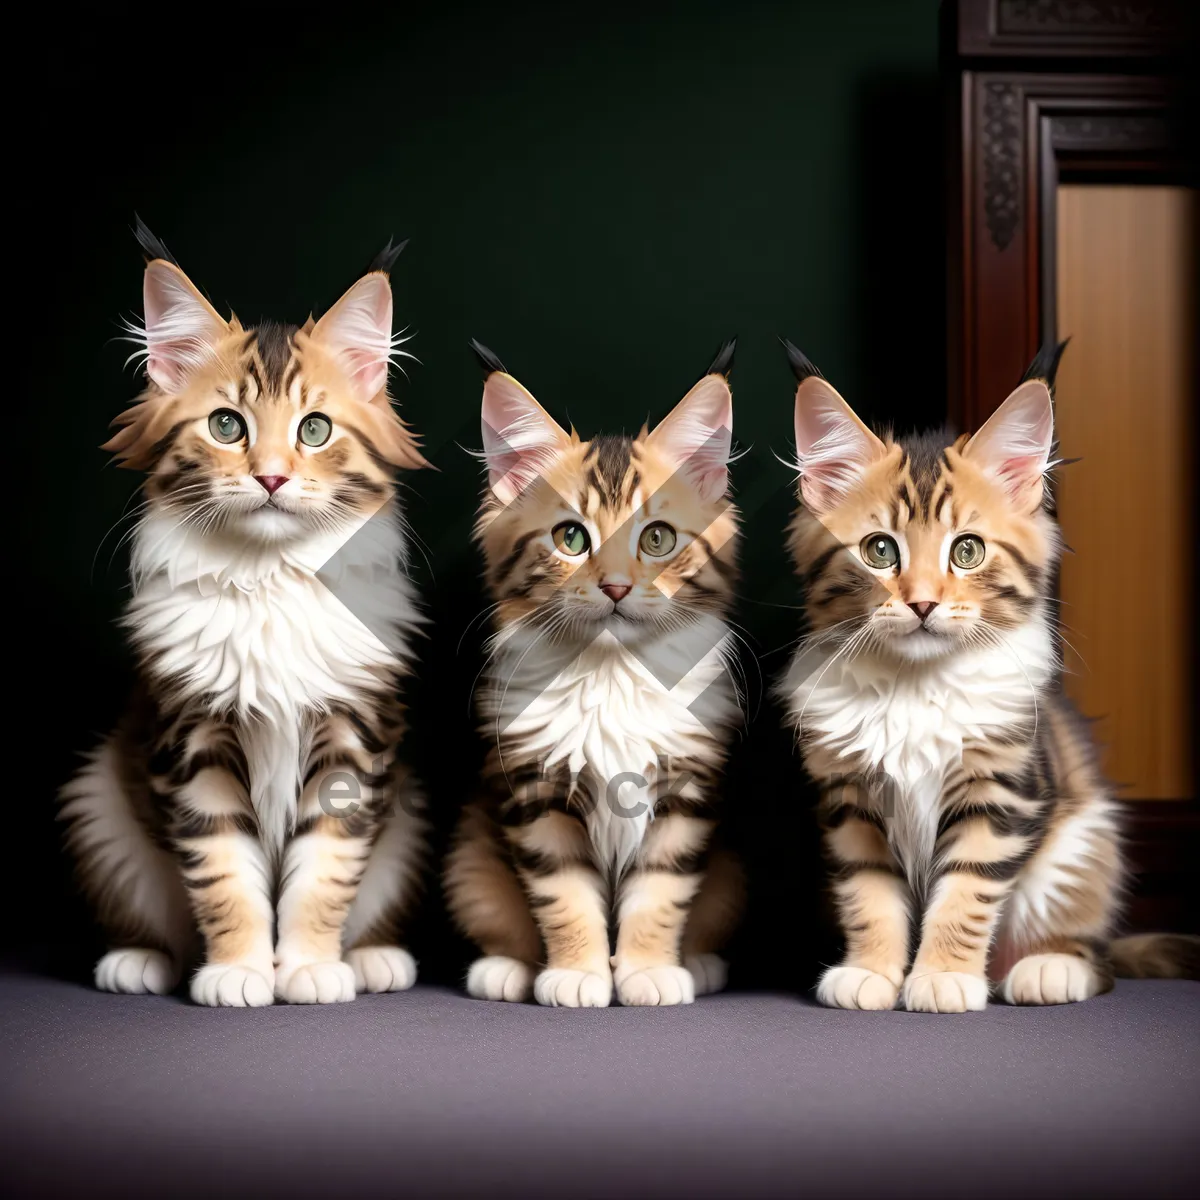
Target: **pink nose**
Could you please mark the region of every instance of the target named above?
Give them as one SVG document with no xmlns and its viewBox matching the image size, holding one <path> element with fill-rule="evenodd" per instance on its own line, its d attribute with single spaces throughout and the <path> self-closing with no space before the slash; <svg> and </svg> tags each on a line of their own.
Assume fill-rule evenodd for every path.
<svg viewBox="0 0 1200 1200">
<path fill-rule="evenodd" d="M 602 583 L 599 588 L 604 594 L 616 604 L 620 602 L 631 590 L 631 585 L 607 583 Z"/>
<path fill-rule="evenodd" d="M 277 475 L 254 477 L 266 490 L 271 495 L 287 482 L 289 477 Z"/>
<path fill-rule="evenodd" d="M 921 602 L 909 602 L 908 606 L 914 611 L 923 622 L 928 616 L 937 606 L 937 602 L 931 601 L 923 601 Z"/>
</svg>

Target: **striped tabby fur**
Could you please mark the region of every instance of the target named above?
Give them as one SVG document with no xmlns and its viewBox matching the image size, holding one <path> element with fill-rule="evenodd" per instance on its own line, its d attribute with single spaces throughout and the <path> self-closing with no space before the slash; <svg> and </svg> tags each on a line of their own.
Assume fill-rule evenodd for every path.
<svg viewBox="0 0 1200 1200">
<path fill-rule="evenodd" d="M 167 992 L 194 960 L 191 995 L 200 1004 L 232 1006 L 352 1000 L 356 992 L 407 988 L 416 976 L 413 960 L 395 941 L 411 897 L 423 843 L 420 801 L 396 750 L 405 723 L 397 686 L 410 669 L 409 637 L 420 620 L 404 569 L 405 541 L 395 498 L 394 469 L 424 462 L 386 396 L 393 302 L 385 268 L 364 275 L 322 319 L 297 328 L 265 323 L 253 329 L 219 316 L 150 234 L 142 233 L 146 249 L 144 346 L 148 384 L 107 446 L 122 465 L 145 471 L 144 505 L 132 546 L 133 593 L 124 620 L 139 666 L 139 692 L 123 721 L 64 789 L 61 813 L 82 883 L 104 926 L 111 949 L 95 968 L 98 987 L 121 992 Z"/>
<path fill-rule="evenodd" d="M 807 635 L 782 686 L 809 773 L 822 789 L 820 816 L 845 945 L 844 961 L 825 972 L 816 991 L 823 1004 L 848 1008 L 958 1012 L 986 1007 L 990 979 L 1010 1004 L 1050 1004 L 1082 1000 L 1111 988 L 1115 968 L 1133 974 L 1196 974 L 1197 938 L 1111 939 L 1124 881 L 1119 808 L 1099 768 L 1089 730 L 1061 690 L 1051 593 L 1062 542 L 1045 483 L 1053 440 L 1051 385 L 1058 352 L 1041 356 L 1027 378 L 975 436 L 876 437 L 795 347 L 787 346 L 798 386 L 794 405 L 801 491 L 790 544 L 806 593 Z"/>
<path fill-rule="evenodd" d="M 476 526 L 494 606 L 495 633 L 477 699 L 490 749 L 480 798 L 465 810 L 447 866 L 446 891 L 456 921 L 483 953 L 470 969 L 467 988 L 476 997 L 569 1006 L 607 1006 L 615 992 L 623 1005 L 684 1004 L 724 983 L 724 964 L 716 955 L 737 908 L 741 877 L 731 857 L 713 849 L 718 783 L 739 701 L 729 671 L 734 647 L 724 620 L 735 582 L 736 514 L 726 497 L 732 414 L 727 379 L 733 344 L 654 432 L 583 439 L 562 429 L 488 351 L 476 347 L 486 372 L 482 428 L 490 481 Z"/>
</svg>

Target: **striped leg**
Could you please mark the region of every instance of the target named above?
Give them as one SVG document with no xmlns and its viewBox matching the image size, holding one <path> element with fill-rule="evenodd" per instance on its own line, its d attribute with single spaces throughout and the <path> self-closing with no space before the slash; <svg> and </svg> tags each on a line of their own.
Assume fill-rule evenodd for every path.
<svg viewBox="0 0 1200 1200">
<path fill-rule="evenodd" d="M 459 928 L 478 945 L 483 954 L 470 966 L 465 984 L 470 995 L 479 999 L 522 1001 L 530 998 L 537 967 L 543 956 L 542 940 L 531 911 L 528 896 L 514 870 L 506 836 L 484 803 L 469 804 L 462 814 L 446 864 L 445 887 L 448 906 Z"/>
<path fill-rule="evenodd" d="M 316 734 L 299 805 L 297 830 L 285 849 L 277 907 L 276 996 L 290 1003 L 329 1003 L 353 1000 L 356 992 L 353 966 L 343 960 L 343 933 L 381 823 L 379 810 L 388 801 L 392 780 L 391 763 L 373 760 L 360 725 L 343 714 L 330 717 Z"/>
<path fill-rule="evenodd" d="M 424 803 L 414 784 L 401 773 L 394 786 L 394 800 L 390 814 L 384 818 L 343 930 L 344 959 L 353 971 L 357 993 L 402 991 L 417 981 L 417 964 L 410 952 L 401 946 L 399 939 L 420 884 L 426 846 L 427 824 L 423 815 Z"/>
<path fill-rule="evenodd" d="M 611 1000 L 613 982 L 610 961 L 606 886 L 591 861 L 591 848 L 582 822 L 559 811 L 551 810 L 530 821 L 508 827 L 506 832 L 517 864 L 517 873 L 528 895 L 531 908 L 545 947 L 546 965 L 534 981 L 534 998 L 542 1005 L 573 1007 L 607 1007 Z"/>
<path fill-rule="evenodd" d="M 817 985 L 817 999 L 826 1006 L 854 1009 L 891 1009 L 896 1003 L 907 963 L 912 904 L 911 890 L 899 869 L 878 819 L 847 800 L 841 788 L 823 796 L 820 813 L 826 850 L 834 870 L 833 894 L 846 947 L 842 963 L 827 970 Z"/>
<path fill-rule="evenodd" d="M 248 768 L 234 731 L 216 722 L 203 721 L 185 733 L 177 728 L 166 733 L 164 741 L 182 736 L 176 745 L 179 758 L 166 785 L 173 790 L 165 797 L 173 812 L 172 833 L 193 912 L 205 945 L 205 961 L 191 981 L 191 997 L 198 1003 L 211 1006 L 261 1006 L 273 1003 L 274 979 L 270 866 L 259 837 L 249 795 Z"/>
<path fill-rule="evenodd" d="M 1020 804 L 1021 797 L 1007 795 L 1007 789 L 995 779 L 973 784 L 971 800 L 939 837 L 935 850 L 934 878 L 926 904 L 918 953 L 903 988 L 904 1005 L 911 1011 L 960 1012 L 985 1009 L 988 999 L 987 958 L 1001 910 L 1030 846 L 1030 836 L 1011 832 L 1010 801 Z M 990 801 L 990 811 L 979 816 L 980 806 Z"/>
<path fill-rule="evenodd" d="M 705 854 L 715 824 L 711 821 L 679 813 L 667 813 L 656 818 L 646 833 L 642 848 L 619 892 L 617 949 L 612 961 L 618 996 L 624 1006 L 653 1006 L 691 1003 L 695 996 L 695 978 L 681 962 L 680 947 L 692 902 L 701 886 Z"/>
<path fill-rule="evenodd" d="M 152 802 L 141 744 L 121 728 L 96 751 L 62 791 L 61 819 L 66 823 L 68 845 L 76 861 L 80 884 L 92 903 L 106 935 L 109 951 L 98 961 L 94 976 L 98 989 L 117 992 L 164 994 L 176 986 L 186 963 L 192 956 L 194 936 L 192 917 L 177 858 L 163 842 L 160 810 Z"/>
</svg>

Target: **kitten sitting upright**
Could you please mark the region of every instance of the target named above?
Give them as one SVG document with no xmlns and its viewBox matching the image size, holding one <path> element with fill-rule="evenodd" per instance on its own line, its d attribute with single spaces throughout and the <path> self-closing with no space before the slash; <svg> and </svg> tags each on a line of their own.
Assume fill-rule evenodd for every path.
<svg viewBox="0 0 1200 1200">
<path fill-rule="evenodd" d="M 562 429 L 488 350 L 475 346 L 486 376 L 481 417 L 489 481 L 477 524 L 497 625 L 478 698 L 489 751 L 482 798 L 465 810 L 447 866 L 447 897 L 458 924 L 484 951 L 468 972 L 467 989 L 476 997 L 576 1007 L 607 1007 L 614 990 L 625 1005 L 676 1005 L 724 985 L 725 965 L 716 954 L 737 910 L 741 878 L 734 859 L 712 848 L 718 782 L 739 703 L 730 668 L 735 646 L 723 618 L 732 601 L 737 515 L 726 497 L 732 423 L 729 342 L 708 371 L 652 433 L 583 439 Z M 608 925 L 615 910 L 615 955 Z"/>
<path fill-rule="evenodd" d="M 1050 389 L 1061 348 L 1042 353 L 1019 386 L 974 436 L 877 437 L 801 353 L 786 344 L 794 375 L 800 505 L 792 525 L 791 548 L 806 590 L 807 634 L 782 685 L 808 770 L 823 791 L 819 809 L 845 947 L 844 961 L 824 972 L 816 992 L 821 1003 L 844 1008 L 962 1012 L 987 1006 L 990 971 L 1004 1000 L 1021 1005 L 1081 1001 L 1112 987 L 1113 975 L 1198 975 L 1200 939 L 1163 935 L 1110 941 L 1124 882 L 1118 805 L 1098 765 L 1088 729 L 1062 691 L 1051 596 L 1062 541 L 1044 480 L 1052 465 L 1053 415 Z"/>
<path fill-rule="evenodd" d="M 120 429 L 107 445 L 123 466 L 148 472 L 132 555 L 133 589 L 124 622 L 138 659 L 139 691 L 125 718 L 63 791 L 62 815 L 84 888 L 97 910 L 112 948 L 95 967 L 96 986 L 118 992 L 168 992 L 200 951 L 190 995 L 200 1004 L 234 1006 L 352 1000 L 356 992 L 404 989 L 416 978 L 412 956 L 394 944 L 399 920 L 410 900 L 424 836 L 418 801 L 395 751 L 404 725 L 397 684 L 411 669 L 409 638 L 419 620 L 405 568 L 405 542 L 395 498 L 394 469 L 425 463 L 385 392 L 389 362 L 395 352 L 389 271 L 398 251 L 390 247 L 321 319 L 298 328 L 266 322 L 253 329 L 221 318 L 140 222 L 138 235 L 148 260 L 144 276 L 146 390 L 119 419 Z"/>
</svg>

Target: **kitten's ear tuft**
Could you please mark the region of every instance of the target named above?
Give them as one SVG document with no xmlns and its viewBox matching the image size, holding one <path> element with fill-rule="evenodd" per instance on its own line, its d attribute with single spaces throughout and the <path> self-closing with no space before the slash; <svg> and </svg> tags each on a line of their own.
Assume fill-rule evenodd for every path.
<svg viewBox="0 0 1200 1200">
<path fill-rule="evenodd" d="M 836 390 L 814 368 L 799 382 L 795 396 L 794 425 L 802 500 L 809 508 L 819 514 L 833 507 L 856 485 L 866 468 L 886 454 L 886 446 L 857 416 Z"/>
<path fill-rule="evenodd" d="M 366 403 L 372 402 L 385 390 L 390 360 L 396 352 L 392 339 L 393 302 L 390 283 L 386 274 L 377 271 L 360 278 L 316 323 L 311 332 L 313 341 L 324 346 L 338 361 L 349 378 L 359 399 Z"/>
<path fill-rule="evenodd" d="M 1038 380 L 1044 381 L 1053 398 L 1057 371 L 1063 354 L 1068 345 L 1070 337 L 1056 344 L 1051 341 L 1043 345 L 1022 377 L 1021 383 Z"/>
<path fill-rule="evenodd" d="M 1047 382 L 1040 378 L 1022 383 L 998 408 L 979 431 L 970 438 L 962 452 L 964 458 L 1001 483 L 1016 507 L 1023 512 L 1033 512 L 1041 502 L 1043 494 L 1043 477 L 1049 468 L 1054 436 L 1052 399 Z"/>
<path fill-rule="evenodd" d="M 394 246 L 390 237 L 387 244 L 375 257 L 369 265 L 364 274 L 379 272 L 390 275 L 396 261 L 408 244 L 408 238 Z"/>
<path fill-rule="evenodd" d="M 738 338 L 734 337 L 723 343 L 710 366 L 706 370 L 705 375 L 716 374 L 728 378 L 732 371 Z"/>
<path fill-rule="evenodd" d="M 779 341 L 784 350 L 794 377 L 799 384 L 812 377 L 823 378 L 822 372 L 814 365 L 802 351 L 787 339 L 780 337 Z"/>
<path fill-rule="evenodd" d="M 469 344 L 485 379 L 494 372 L 507 373 L 505 366 L 493 352 L 476 339 L 472 338 Z"/>
<path fill-rule="evenodd" d="M 147 263 L 157 260 L 161 260 L 178 267 L 178 262 L 162 241 L 152 233 L 135 211 L 135 226 L 134 233 Z"/>
<path fill-rule="evenodd" d="M 727 466 L 732 449 L 732 398 L 727 380 L 722 373 L 706 373 L 647 438 L 647 443 L 677 464 L 705 502 L 714 502 L 724 495 L 728 486 Z"/>
<path fill-rule="evenodd" d="M 481 415 L 483 450 L 492 491 L 503 504 L 510 504 L 535 481 L 556 454 L 571 444 L 570 437 L 515 378 L 500 369 L 489 372 L 484 387 Z"/>
<path fill-rule="evenodd" d="M 157 257 L 146 266 L 143 287 L 144 311 L 144 339 L 147 376 L 166 392 L 177 392 L 184 386 L 189 375 L 211 358 L 219 341 L 229 333 L 229 327 L 177 265 Z"/>
</svg>

